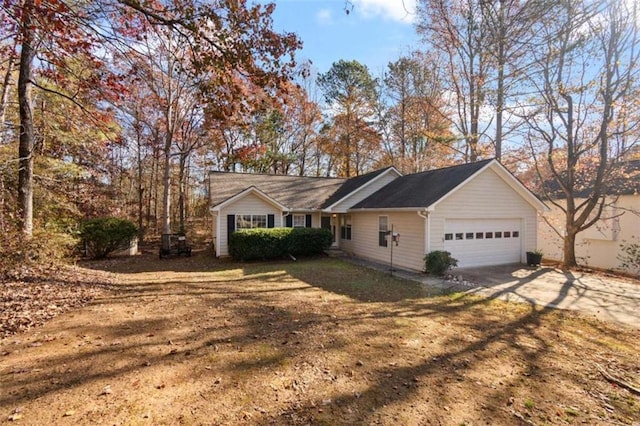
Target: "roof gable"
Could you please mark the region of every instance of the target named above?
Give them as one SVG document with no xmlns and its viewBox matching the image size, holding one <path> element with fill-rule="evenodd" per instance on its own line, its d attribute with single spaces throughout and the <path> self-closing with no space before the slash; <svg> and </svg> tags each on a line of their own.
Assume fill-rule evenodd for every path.
<svg viewBox="0 0 640 426">
<path fill-rule="evenodd" d="M 354 206 L 353 209 L 397 208 L 425 208 L 432 205 L 447 194 L 457 186 L 483 167 L 487 165 L 491 160 L 487 160 L 478 162 L 449 167 L 402 176 L 392 182 Z"/>
<path fill-rule="evenodd" d="M 391 166 L 386 168 L 378 170 L 362 175 L 350 178 L 343 183 L 341 187 L 322 204 L 322 209 L 328 209 L 340 203 L 346 199 L 377 180 L 387 174 L 394 173 L 398 176 L 402 175 L 395 167 Z"/>
<path fill-rule="evenodd" d="M 403 176 L 393 181 L 355 206 L 351 209 L 400 209 L 415 208 L 419 209 L 434 208 L 437 204 L 450 196 L 481 172 L 490 167 L 510 186 L 538 210 L 546 210 L 546 206 L 518 180 L 496 160 L 492 159 L 454 166 Z"/>
<path fill-rule="evenodd" d="M 244 198 L 249 195 L 253 194 L 264 201 L 275 206 L 277 208 L 281 210 L 288 210 L 287 206 L 285 206 L 280 203 L 254 186 L 251 186 L 232 196 L 221 202 L 216 205 L 212 206 L 212 210 L 219 210 L 232 203 Z"/>
</svg>

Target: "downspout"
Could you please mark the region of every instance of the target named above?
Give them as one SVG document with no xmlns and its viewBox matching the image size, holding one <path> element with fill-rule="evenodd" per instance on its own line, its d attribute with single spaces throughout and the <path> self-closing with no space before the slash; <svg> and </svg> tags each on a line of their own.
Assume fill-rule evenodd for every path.
<svg viewBox="0 0 640 426">
<path fill-rule="evenodd" d="M 430 230 L 431 226 L 431 218 L 430 213 L 434 210 L 431 206 L 422 210 L 417 211 L 417 215 L 424 219 L 425 219 L 424 235 L 425 245 L 425 255 L 431 252 Z"/>
<path fill-rule="evenodd" d="M 291 211 L 289 210 L 290 211 L 285 211 L 283 215 L 281 217 L 281 222 L 280 226 L 283 228 L 287 227 L 286 226 L 286 220 L 283 219 L 291 215 Z"/>
</svg>

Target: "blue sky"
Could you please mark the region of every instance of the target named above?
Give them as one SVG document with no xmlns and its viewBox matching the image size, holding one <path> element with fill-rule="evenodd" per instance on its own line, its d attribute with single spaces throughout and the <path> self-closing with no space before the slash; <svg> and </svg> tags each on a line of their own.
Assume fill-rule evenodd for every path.
<svg viewBox="0 0 640 426">
<path fill-rule="evenodd" d="M 368 66 L 373 76 L 379 76 L 389 62 L 417 47 L 419 38 L 416 34 L 413 23 L 414 19 L 415 0 L 351 0 L 352 9 L 350 14 L 345 14 L 345 0 L 271 0 L 276 2 L 276 9 L 273 16 L 275 30 L 297 33 L 305 45 L 297 55 L 298 60 L 310 59 L 313 63 L 313 70 L 318 73 L 326 72 L 333 62 L 340 60 L 356 60 Z"/>
</svg>

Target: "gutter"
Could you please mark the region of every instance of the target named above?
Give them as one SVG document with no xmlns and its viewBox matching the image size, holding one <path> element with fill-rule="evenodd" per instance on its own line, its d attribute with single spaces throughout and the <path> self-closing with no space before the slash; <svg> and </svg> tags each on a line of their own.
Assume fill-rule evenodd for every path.
<svg viewBox="0 0 640 426">
<path fill-rule="evenodd" d="M 434 212 L 434 206 L 430 206 L 422 210 L 416 211 L 417 215 L 425 220 L 424 234 L 425 246 L 425 255 L 431 252 L 430 232 L 431 224 L 431 217 L 430 213 Z"/>
</svg>

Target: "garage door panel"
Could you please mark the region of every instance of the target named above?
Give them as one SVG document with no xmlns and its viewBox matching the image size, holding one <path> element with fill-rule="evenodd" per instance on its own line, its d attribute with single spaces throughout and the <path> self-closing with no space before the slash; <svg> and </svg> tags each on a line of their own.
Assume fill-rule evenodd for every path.
<svg viewBox="0 0 640 426">
<path fill-rule="evenodd" d="M 444 244 L 445 250 L 451 252 L 452 256 L 458 260 L 458 266 L 463 267 L 517 263 L 521 261 L 522 239 L 521 219 L 448 219 L 445 224 L 445 239 Z"/>
</svg>

